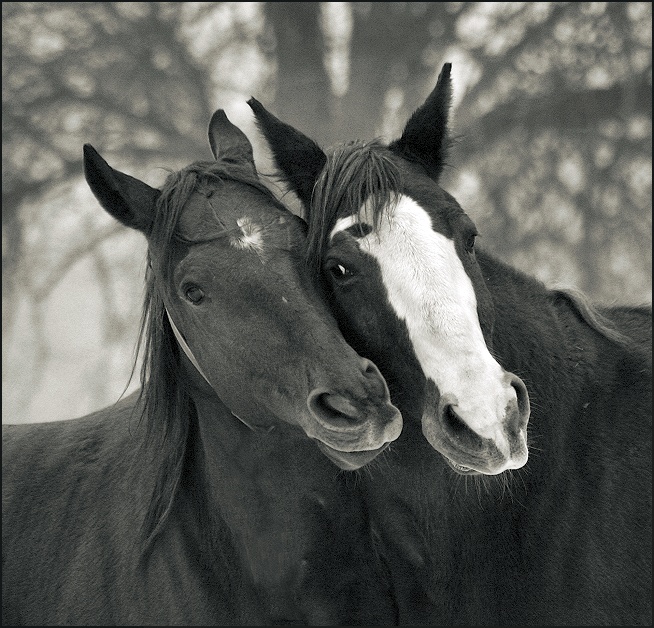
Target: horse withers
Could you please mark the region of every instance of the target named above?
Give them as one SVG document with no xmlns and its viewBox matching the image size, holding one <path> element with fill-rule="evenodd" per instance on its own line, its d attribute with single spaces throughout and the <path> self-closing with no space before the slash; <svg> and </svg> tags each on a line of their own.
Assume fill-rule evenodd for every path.
<svg viewBox="0 0 654 628">
<path fill-rule="evenodd" d="M 192 164 L 169 176 L 161 191 L 113 168 L 89 144 L 84 147 L 85 178 L 103 208 L 125 225 L 144 233 L 149 245 L 141 339 L 144 349 L 141 390 L 111 407 L 76 420 L 26 425 L 3 425 L 3 624 L 152 625 L 391 624 L 396 615 L 357 489 L 340 469 L 355 470 L 375 459 L 401 432 L 403 418 L 390 402 L 388 386 L 372 362 L 359 356 L 344 340 L 333 317 L 317 293 L 305 265 L 305 225 L 279 203 L 257 177 L 249 140 L 219 109 L 210 121 L 209 138 L 216 160 Z"/>
<path fill-rule="evenodd" d="M 306 207 L 310 263 L 326 289 L 343 334 L 356 350 L 378 364 L 404 417 L 405 429 L 397 442 L 362 479 L 372 525 L 381 540 L 380 549 L 391 574 L 401 625 L 651 625 L 651 320 L 651 305 L 597 308 L 573 293 L 552 289 L 477 248 L 475 223 L 438 183 L 450 145 L 448 119 L 451 96 L 450 64 L 444 65 L 434 90 L 407 121 L 400 137 L 387 144 L 380 141 L 347 141 L 325 151 L 303 133 L 276 118 L 254 99 L 248 101 L 282 175 Z"/>
</svg>

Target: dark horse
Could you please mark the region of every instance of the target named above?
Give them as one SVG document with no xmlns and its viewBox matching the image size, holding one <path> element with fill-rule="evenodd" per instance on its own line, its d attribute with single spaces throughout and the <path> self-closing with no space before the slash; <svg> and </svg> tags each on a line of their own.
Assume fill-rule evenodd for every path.
<svg viewBox="0 0 654 628">
<path fill-rule="evenodd" d="M 142 389 L 115 405 L 77 420 L 27 425 L 3 425 L 3 624 L 160 625 L 380 624 L 395 621 L 358 490 L 339 469 L 357 469 L 374 458 L 399 436 L 403 422 L 376 367 L 346 344 L 330 311 L 320 298 L 305 263 L 306 236 L 304 223 L 281 205 L 257 177 L 249 140 L 219 109 L 209 125 L 209 139 L 217 160 L 195 163 L 169 176 L 161 191 L 114 169 L 89 145 L 84 146 L 85 178 L 103 208 L 125 225 L 143 232 L 148 242 L 147 285 L 141 334 L 144 345 Z"/>
<path fill-rule="evenodd" d="M 450 143 L 447 122 L 451 96 L 450 64 L 445 65 L 433 92 L 408 120 L 401 137 L 391 143 L 351 141 L 324 152 L 301 132 L 275 118 L 254 98 L 249 102 L 282 174 L 306 206 L 310 261 L 327 289 L 344 336 L 358 352 L 376 362 L 406 423 L 400 439 L 361 476 L 372 524 L 381 539 L 380 551 L 391 573 L 401 624 L 462 625 L 651 625 L 651 306 L 596 309 L 574 294 L 552 290 L 475 247 L 476 226 L 438 182 Z"/>
</svg>

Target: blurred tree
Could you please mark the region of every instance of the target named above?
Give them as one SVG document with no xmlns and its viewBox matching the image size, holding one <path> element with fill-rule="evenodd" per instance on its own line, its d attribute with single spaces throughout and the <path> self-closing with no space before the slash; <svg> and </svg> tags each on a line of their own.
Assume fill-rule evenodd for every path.
<svg viewBox="0 0 654 628">
<path fill-rule="evenodd" d="M 42 418 L 62 418 L 114 400 L 127 383 L 140 310 L 145 241 L 101 211 L 82 179 L 82 144 L 91 142 L 114 166 L 158 186 L 167 173 L 161 166 L 174 169 L 200 158 L 212 158 L 205 132 L 218 94 L 225 98 L 234 90 L 235 77 L 226 58 L 241 46 L 253 46 L 259 33 L 251 31 L 251 3 L 193 3 L 51 2 L 29 3 L 3 2 L 3 154 L 2 169 L 3 283 L 2 304 L 3 344 L 3 388 L 9 382 L 3 404 L 13 420 L 20 420 L 20 412 L 30 415 L 28 400 L 44 389 L 40 405 L 50 409 L 48 396 L 61 395 L 65 403 Z M 82 274 L 87 298 L 71 299 L 57 293 L 66 279 Z M 75 329 L 73 314 L 83 320 L 84 330 Z M 78 368 L 77 380 L 71 384 L 70 364 Z M 64 303 L 69 316 L 55 315 Z M 70 345 L 56 344 L 63 337 L 69 337 Z"/>
<path fill-rule="evenodd" d="M 165 177 L 162 165 L 172 169 L 210 155 L 206 138 L 207 122 L 216 107 L 233 107 L 230 117 L 252 137 L 258 164 L 268 164 L 266 150 L 253 127 L 245 101 L 250 94 L 323 145 L 350 138 L 396 137 L 404 121 L 431 91 L 443 62 L 453 62 L 454 97 L 452 127 L 460 137 L 444 177 L 444 187 L 453 193 L 480 228 L 482 246 L 549 283 L 572 283 L 600 302 L 651 302 L 651 3 L 339 2 L 318 3 L 162 2 L 141 3 L 5 2 L 3 6 L 3 387 L 10 381 L 13 392 L 3 404 L 14 420 L 38 416 L 70 376 L 56 359 L 73 335 L 87 353 L 98 354 L 67 393 L 68 407 L 55 410 L 51 418 L 71 416 L 114 400 L 122 389 L 105 373 L 126 384 L 139 311 L 144 243 L 102 213 L 81 178 L 81 145 L 91 142 L 112 164 L 157 186 Z M 64 285 L 84 283 L 81 293 L 73 294 Z M 81 369 L 79 352 L 68 361 Z M 62 301 L 70 309 L 57 317 Z M 31 409 L 24 400 L 39 397 Z"/>
<path fill-rule="evenodd" d="M 464 9 L 458 25 L 462 43 L 481 70 L 479 79 L 465 94 L 459 107 L 465 137 L 456 153 L 468 175 L 475 177 L 488 203 L 482 218 L 485 244 L 510 261 L 550 283 L 557 281 L 580 287 L 594 298 L 606 302 L 651 302 L 651 127 L 652 108 L 651 41 L 652 3 L 612 3 L 513 3 L 512 10 L 476 5 Z M 485 29 L 474 28 L 481 22 Z"/>
<path fill-rule="evenodd" d="M 388 95 L 399 94 L 400 99 L 417 106 L 434 76 L 434 67 L 447 48 L 456 38 L 454 27 L 456 15 L 448 3 L 383 3 L 315 3 L 267 2 L 266 13 L 272 28 L 274 58 L 277 70 L 275 104 L 278 111 L 300 128 L 312 130 L 314 139 L 326 145 L 345 138 L 372 138 L 379 132 Z M 434 55 L 431 49 L 434 37 L 438 37 L 439 55 Z M 412 113 L 405 108 L 393 111 L 402 117 Z"/>
<path fill-rule="evenodd" d="M 45 3 L 3 3 L 3 156 L 2 215 L 4 240 L 3 257 L 3 329 L 12 322 L 10 296 L 18 280 L 24 281 L 19 269 L 26 226 L 19 216 L 19 210 L 29 198 L 37 202 L 57 186 L 81 175 L 81 146 L 88 141 L 102 152 L 119 154 L 138 172 L 153 163 L 187 162 L 207 150 L 204 131 L 212 110 L 207 98 L 210 82 L 175 34 L 181 8 L 177 5 L 154 11 L 150 3 Z M 57 282 L 49 267 L 45 280 L 38 284 L 40 297 Z M 79 254 L 88 250 L 90 243 L 80 240 Z M 68 255 L 67 263 L 58 270 L 61 274 L 76 257 Z"/>
<path fill-rule="evenodd" d="M 330 83 L 324 64 L 324 39 L 320 25 L 320 13 L 321 3 L 297 2 L 266 2 L 264 11 L 270 27 L 267 40 L 272 62 L 276 67 L 274 93 L 274 100 L 279 109 L 313 130 L 319 138 L 326 136 L 330 133 L 331 122 L 329 109 L 331 98 Z"/>
</svg>

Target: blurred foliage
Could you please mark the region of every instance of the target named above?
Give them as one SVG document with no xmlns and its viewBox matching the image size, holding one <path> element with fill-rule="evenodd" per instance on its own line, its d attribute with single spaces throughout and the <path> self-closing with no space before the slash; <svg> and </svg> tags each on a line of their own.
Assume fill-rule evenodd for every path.
<svg viewBox="0 0 654 628">
<path fill-rule="evenodd" d="M 3 390 L 3 420 L 65 419 L 116 400 L 129 378 L 142 292 L 144 241 L 103 213 L 82 180 L 82 144 L 91 142 L 112 165 L 157 186 L 167 171 L 210 155 L 205 129 L 214 110 L 220 107 L 250 136 L 261 171 L 270 171 L 269 156 L 254 127 L 245 101 L 252 94 L 279 116 L 326 146 L 346 138 L 395 138 L 407 118 L 432 89 L 443 62 L 453 62 L 454 96 L 452 126 L 457 139 L 443 183 L 478 224 L 481 246 L 548 283 L 575 285 L 600 302 L 651 302 L 651 3 L 487 2 L 285 3 L 199 2 L 6 2 L 2 4 L 3 104 Z M 291 193 L 283 197 L 299 212 Z"/>
</svg>

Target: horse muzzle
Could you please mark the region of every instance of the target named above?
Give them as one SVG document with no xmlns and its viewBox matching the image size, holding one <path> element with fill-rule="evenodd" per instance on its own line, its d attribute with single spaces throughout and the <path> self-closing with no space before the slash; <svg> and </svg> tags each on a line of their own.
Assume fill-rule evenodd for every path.
<svg viewBox="0 0 654 628">
<path fill-rule="evenodd" d="M 508 373 L 510 384 L 516 391 L 515 397 L 508 402 L 503 414 L 493 419 L 475 423 L 475 418 L 460 412 L 456 399 L 448 395 L 440 395 L 432 381 L 428 382 L 432 402 L 424 407 L 437 409 L 435 413 L 426 412 L 422 418 L 422 429 L 424 435 L 433 448 L 444 456 L 452 469 L 461 474 L 476 474 L 495 475 L 507 470 L 520 468 L 526 464 L 528 458 L 527 435 L 527 425 L 529 414 L 529 400 L 522 380 Z"/>
<path fill-rule="evenodd" d="M 356 400 L 350 397 L 316 388 L 309 395 L 307 402 L 311 420 L 303 427 L 308 436 L 318 441 L 321 451 L 340 468 L 348 470 L 358 469 L 372 460 L 392 442 L 398 438 L 402 430 L 402 416 L 397 408 L 391 404 L 388 397 L 376 400 L 367 398 Z"/>
</svg>

